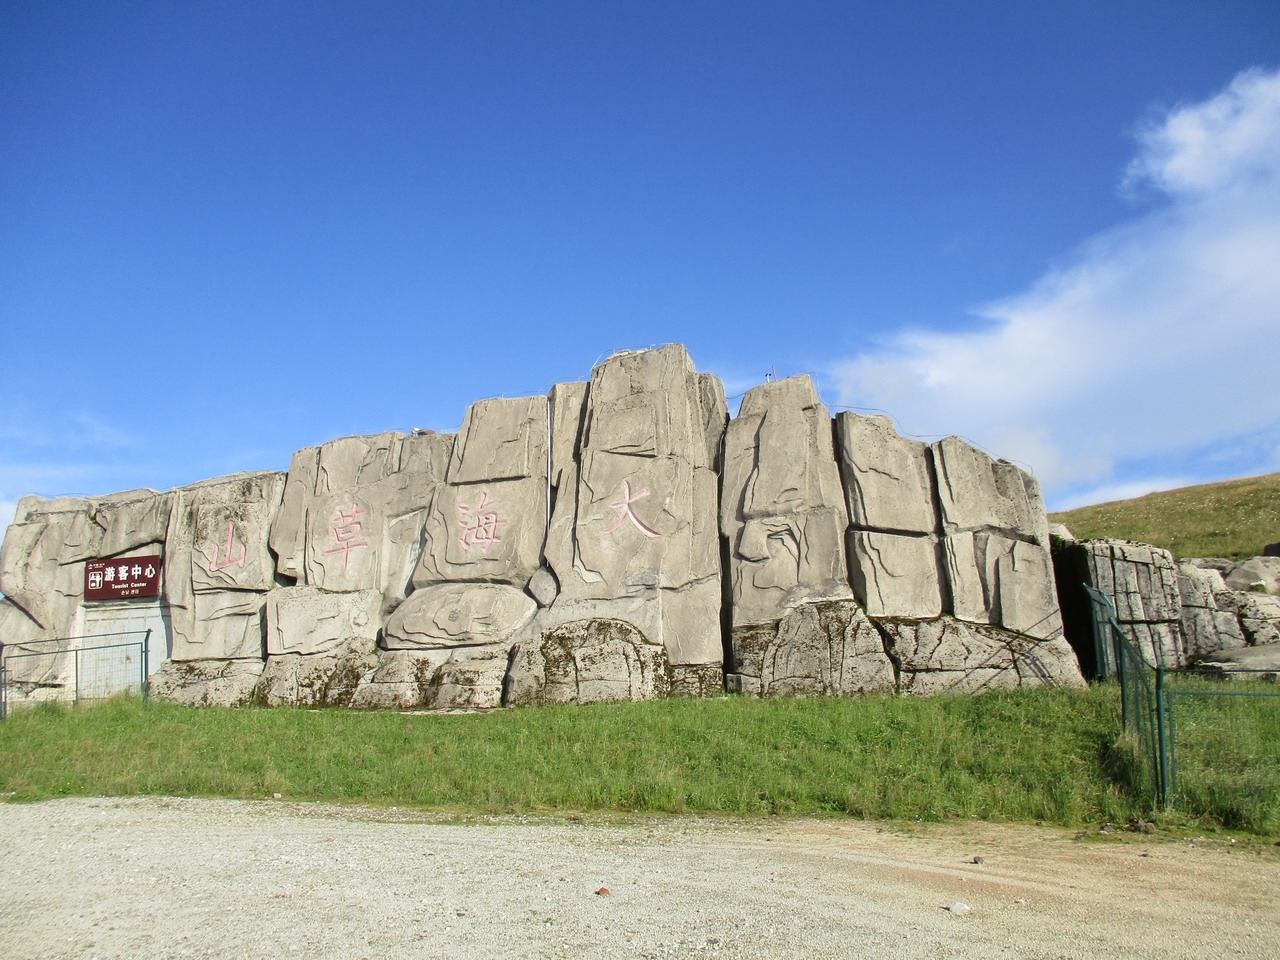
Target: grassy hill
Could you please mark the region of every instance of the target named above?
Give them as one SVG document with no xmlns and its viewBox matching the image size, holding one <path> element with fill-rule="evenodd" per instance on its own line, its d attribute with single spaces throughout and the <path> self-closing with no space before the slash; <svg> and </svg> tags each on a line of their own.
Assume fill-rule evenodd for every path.
<svg viewBox="0 0 1280 960">
<path fill-rule="evenodd" d="M 1188 487 L 1149 494 L 1139 498 L 1096 505 L 1050 515 L 1051 521 L 1065 524 L 1076 538 L 1113 538 L 1134 540 L 1169 549 L 1177 557 L 1212 557 L 1243 558 L 1259 555 L 1266 544 L 1280 541 L 1280 472 L 1267 475 Z"/>
</svg>

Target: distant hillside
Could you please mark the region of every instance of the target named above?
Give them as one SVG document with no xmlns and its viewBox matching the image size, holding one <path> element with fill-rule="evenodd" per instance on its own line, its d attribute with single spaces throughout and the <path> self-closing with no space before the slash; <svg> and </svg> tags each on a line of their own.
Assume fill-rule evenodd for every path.
<svg viewBox="0 0 1280 960">
<path fill-rule="evenodd" d="M 1077 539 L 1104 538 L 1128 539 L 1163 547 L 1179 557 L 1214 557 L 1241 558 L 1259 555 L 1266 544 L 1280 541 L 1280 472 L 1267 475 L 1182 488 L 1149 494 L 1138 498 L 1085 507 L 1050 515 L 1051 521 L 1065 524 Z"/>
</svg>

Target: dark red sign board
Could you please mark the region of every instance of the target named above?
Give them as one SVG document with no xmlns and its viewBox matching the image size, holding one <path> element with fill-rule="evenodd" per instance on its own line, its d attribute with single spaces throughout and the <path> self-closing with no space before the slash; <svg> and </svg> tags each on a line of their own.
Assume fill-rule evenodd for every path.
<svg viewBox="0 0 1280 960">
<path fill-rule="evenodd" d="M 161 557 L 156 555 L 86 561 L 84 599 L 87 601 L 158 597 L 160 592 Z"/>
</svg>

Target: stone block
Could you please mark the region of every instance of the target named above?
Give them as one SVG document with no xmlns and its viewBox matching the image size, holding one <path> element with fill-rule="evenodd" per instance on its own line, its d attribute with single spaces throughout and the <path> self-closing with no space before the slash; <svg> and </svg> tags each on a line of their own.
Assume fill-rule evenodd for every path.
<svg viewBox="0 0 1280 960">
<path fill-rule="evenodd" d="M 563 624 L 547 632 L 535 641 L 518 645 L 513 652 L 502 703 L 510 706 L 635 701 L 665 697 L 669 692 L 668 664 L 663 647 L 649 643 L 631 624 L 618 620 L 590 620 Z"/>
<path fill-rule="evenodd" d="M 259 660 L 209 660 L 182 662 L 171 660 L 163 664 L 151 677 L 148 696 L 188 706 L 210 706 L 233 707 L 247 704 L 252 701 L 255 687 L 264 670 L 265 661 Z"/>
<path fill-rule="evenodd" d="M 274 657 L 288 654 L 313 655 L 330 652 L 359 641 L 374 644 L 380 625 L 380 610 L 383 600 L 381 592 L 372 590 L 349 593 L 331 593 L 312 587 L 288 587 L 272 591 L 267 597 L 267 654 Z"/>
<path fill-rule="evenodd" d="M 989 624 L 1039 639 L 1049 639 L 1063 635 L 1051 559 L 1048 551 L 1039 545 L 988 533 L 957 533 L 943 539 L 954 614 L 964 621 Z"/>
<path fill-rule="evenodd" d="M 391 614 L 384 631 L 384 642 L 389 650 L 501 644 L 509 640 L 532 619 L 537 610 L 537 602 L 521 591 L 508 585 L 487 583 L 438 583 L 417 590 Z"/>
<path fill-rule="evenodd" d="M 842 412 L 836 418 L 836 435 L 850 521 L 854 527 L 903 534 L 932 535 L 939 529 L 928 445 L 898 436 L 888 417 Z"/>
<path fill-rule="evenodd" d="M 788 611 L 778 623 L 735 628 L 731 640 L 735 690 L 763 695 L 839 696 L 873 692 L 894 692 L 896 684 L 894 668 L 885 651 L 880 632 L 854 601 L 836 601 L 802 604 Z"/>
<path fill-rule="evenodd" d="M 1084 685 L 1075 656 L 1062 640 L 1035 641 L 992 627 L 964 623 L 951 617 L 943 617 L 930 621 L 887 621 L 880 624 L 888 639 L 888 652 L 899 668 L 899 690 L 904 693 L 923 695 L 943 692 L 970 693 L 1027 686 L 1080 687 Z"/>
<path fill-rule="evenodd" d="M 943 610 L 938 568 L 938 545 L 933 537 L 905 536 L 854 529 L 848 535 L 850 575 L 855 597 L 872 617 L 895 617 L 927 619 L 939 616 Z"/>
<path fill-rule="evenodd" d="M 807 376 L 768 383 L 746 392 L 738 417 L 731 421 L 725 434 L 720 521 L 722 534 L 728 540 L 732 619 L 736 625 L 778 620 L 788 608 L 810 600 L 851 598 L 843 538 L 848 523 L 840 477 L 834 457 L 830 417 Z"/>
<path fill-rule="evenodd" d="M 284 653 L 269 655 L 264 669 L 254 688 L 253 701 L 268 706 L 349 707 L 362 678 L 376 667 L 378 659 L 375 641 L 370 637 L 352 638 L 314 653 Z M 371 594 L 380 601 L 381 595 L 374 590 Z"/>
<path fill-rule="evenodd" d="M 936 473 L 939 508 L 943 529 L 947 533 L 984 530 L 998 531 L 1015 539 L 1028 539 L 1048 549 L 1048 521 L 1038 483 L 1034 478 L 1011 463 L 994 459 L 955 436 L 933 443 L 931 449 Z"/>
</svg>

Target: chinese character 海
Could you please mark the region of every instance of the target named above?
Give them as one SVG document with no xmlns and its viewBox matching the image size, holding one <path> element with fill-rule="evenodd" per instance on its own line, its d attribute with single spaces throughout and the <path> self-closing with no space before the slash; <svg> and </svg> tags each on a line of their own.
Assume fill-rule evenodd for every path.
<svg viewBox="0 0 1280 960">
<path fill-rule="evenodd" d="M 460 504 L 456 507 L 464 516 L 457 521 L 463 528 L 463 534 L 457 541 L 469 552 L 474 546 L 486 553 L 491 545 L 501 539 L 498 535 L 498 528 L 508 521 L 499 517 L 494 508 L 499 502 L 489 498 L 486 491 L 482 491 L 479 502 L 474 508 Z"/>
</svg>

